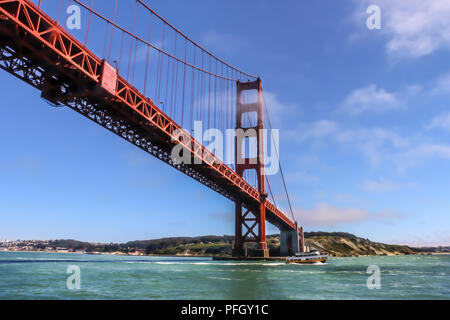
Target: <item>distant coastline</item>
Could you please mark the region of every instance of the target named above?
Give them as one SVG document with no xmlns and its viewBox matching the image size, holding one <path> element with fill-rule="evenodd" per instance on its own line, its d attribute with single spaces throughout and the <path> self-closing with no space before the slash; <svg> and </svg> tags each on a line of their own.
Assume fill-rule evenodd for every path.
<svg viewBox="0 0 450 320">
<path fill-rule="evenodd" d="M 231 256 L 234 236 L 219 236 L 179 237 L 132 241 L 125 243 L 92 243 L 69 239 L 51 240 L 22 240 L 0 243 L 0 252 L 38 252 L 61 253 L 96 254 L 140 256 L 208 257 Z M 450 247 L 426 247 L 420 248 L 401 245 L 396 245 L 373 242 L 368 239 L 364 239 L 348 233 L 338 232 L 310 232 L 305 234 L 305 242 L 307 246 L 327 253 L 332 257 L 382 256 L 409 255 L 417 254 L 424 255 L 450 254 Z M 278 235 L 267 235 L 267 241 L 271 257 L 279 256 L 279 249 L 280 241 Z M 253 246 L 249 246 L 250 251 Z"/>
</svg>

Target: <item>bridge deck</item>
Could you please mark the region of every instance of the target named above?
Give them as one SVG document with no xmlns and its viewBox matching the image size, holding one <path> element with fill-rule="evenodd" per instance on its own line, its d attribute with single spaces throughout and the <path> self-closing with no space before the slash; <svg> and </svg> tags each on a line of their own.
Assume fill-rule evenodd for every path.
<svg viewBox="0 0 450 320">
<path fill-rule="evenodd" d="M 186 174 L 230 199 L 242 199 L 244 206 L 257 206 L 260 200 L 260 194 L 240 176 L 185 131 L 150 100 L 118 75 L 116 88 L 112 93 L 100 87 L 103 61 L 85 47 L 29 0 L 0 0 L 0 67 L 43 92 L 46 97 L 54 102 L 66 105 Z M 295 224 L 283 213 L 267 200 L 266 220 L 284 230 L 291 230 L 296 228 Z M 202 164 L 176 165 L 170 158 L 170 152 L 175 144 L 182 144 L 190 153 L 192 159 L 202 159 Z"/>
</svg>

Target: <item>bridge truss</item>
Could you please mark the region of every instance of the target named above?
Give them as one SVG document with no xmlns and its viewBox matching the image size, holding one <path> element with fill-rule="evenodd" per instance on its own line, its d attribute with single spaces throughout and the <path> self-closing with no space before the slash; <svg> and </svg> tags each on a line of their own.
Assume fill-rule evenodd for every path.
<svg viewBox="0 0 450 320">
<path fill-rule="evenodd" d="M 265 240 L 265 221 L 272 223 L 283 231 L 299 230 L 296 224 L 292 221 L 270 201 L 265 193 L 263 162 L 253 167 L 235 165 L 234 169 L 222 161 L 212 152 L 195 139 L 163 110 L 123 77 L 119 75 L 119 71 L 106 59 L 101 59 L 44 12 L 38 5 L 28 0 L 0 0 L 0 68 L 41 91 L 42 97 L 56 105 L 65 105 L 150 154 L 236 203 L 236 232 L 235 255 L 243 255 L 244 242 L 258 242 L 259 255 L 268 256 L 267 246 Z M 177 164 L 171 158 L 171 151 L 175 145 L 182 145 L 191 158 L 191 164 Z M 231 79 L 236 85 L 237 102 L 241 100 L 240 95 L 245 88 L 257 89 L 259 97 L 262 93 L 260 79 L 242 83 Z M 257 170 L 255 187 L 246 181 L 244 173 L 248 168 Z M 260 97 L 256 109 L 258 116 L 257 128 L 262 128 L 262 111 Z M 250 106 L 236 102 L 236 119 L 241 119 L 243 109 Z M 194 71 L 205 72 L 192 63 L 187 65 L 192 69 L 192 78 L 196 80 Z M 121 28 L 109 20 L 109 25 Z M 222 73 L 223 80 L 231 80 Z M 237 120 L 236 126 L 241 128 L 241 123 Z M 186 62 L 184 72 L 186 81 Z M 128 31 L 122 28 L 122 34 Z M 175 68 L 169 70 L 175 74 Z M 259 149 L 258 154 L 264 151 Z"/>
</svg>

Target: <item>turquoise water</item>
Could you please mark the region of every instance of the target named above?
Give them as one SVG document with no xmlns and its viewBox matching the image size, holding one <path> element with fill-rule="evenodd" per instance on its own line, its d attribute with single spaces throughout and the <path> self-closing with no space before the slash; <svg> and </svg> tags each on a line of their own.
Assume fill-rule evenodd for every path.
<svg viewBox="0 0 450 320">
<path fill-rule="evenodd" d="M 289 265 L 279 262 L 257 262 L 213 261 L 207 258 L 149 257 L 18 252 L 0 252 L 0 299 L 450 299 L 450 255 L 434 256 L 413 256 L 338 258 L 330 258 L 325 265 Z M 366 285 L 367 279 L 370 275 L 366 273 L 368 265 L 379 265 L 381 272 L 381 289 L 369 290 Z M 77 265 L 80 269 L 81 288 L 77 290 L 67 290 L 66 281 L 69 276 L 66 272 L 69 265 Z"/>
</svg>

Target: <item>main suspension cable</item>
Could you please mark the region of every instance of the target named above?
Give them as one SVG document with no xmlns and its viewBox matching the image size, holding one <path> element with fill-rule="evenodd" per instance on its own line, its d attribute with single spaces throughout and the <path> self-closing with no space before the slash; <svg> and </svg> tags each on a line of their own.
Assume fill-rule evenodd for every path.
<svg viewBox="0 0 450 320">
<path fill-rule="evenodd" d="M 72 0 L 81 6 L 85 9 L 89 11 L 89 17 L 93 14 L 107 23 L 117 28 L 123 32 L 127 34 L 136 40 L 152 48 L 162 54 L 166 55 L 166 56 L 186 65 L 187 66 L 214 77 L 219 78 L 230 81 L 235 81 L 240 79 L 234 78 L 228 78 L 224 76 L 198 67 L 190 63 L 185 60 L 181 59 L 166 51 L 148 42 L 140 37 L 120 26 L 115 22 L 109 19 L 93 9 L 91 6 L 91 8 L 79 0 Z M 172 29 L 179 34 L 196 47 L 200 49 L 210 57 L 216 60 L 242 75 L 246 76 L 250 78 L 256 79 L 257 77 L 242 71 L 230 65 L 217 57 L 196 43 L 170 24 L 144 3 L 139 0 L 135 1 L 143 6 L 158 18 L 166 25 Z M 87 40 L 87 34 L 86 37 Z"/>
</svg>

